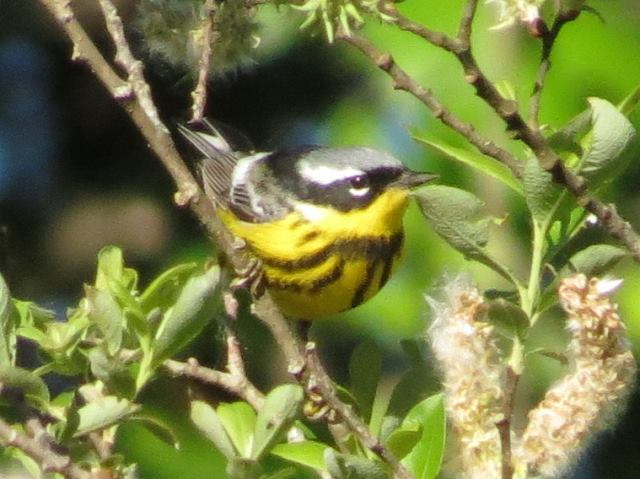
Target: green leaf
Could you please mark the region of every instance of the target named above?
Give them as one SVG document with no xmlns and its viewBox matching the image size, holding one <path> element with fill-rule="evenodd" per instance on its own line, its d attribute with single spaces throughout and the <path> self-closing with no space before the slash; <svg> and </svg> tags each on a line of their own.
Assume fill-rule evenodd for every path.
<svg viewBox="0 0 640 479">
<path fill-rule="evenodd" d="M 142 308 L 145 312 L 149 312 L 155 308 L 167 309 L 174 303 L 186 281 L 196 272 L 198 265 L 195 263 L 187 263 L 178 265 L 167 270 L 160 274 L 144 291 L 139 298 Z"/>
<path fill-rule="evenodd" d="M 220 404 L 216 411 L 218 417 L 239 455 L 244 458 L 251 458 L 252 445 L 254 440 L 253 434 L 256 423 L 256 414 L 249 404 L 241 402 L 225 403 Z"/>
<path fill-rule="evenodd" d="M 517 337 L 522 339 L 528 330 L 529 324 L 529 319 L 525 311 L 515 304 L 502 298 L 498 298 L 489 302 L 488 316 L 492 324 L 496 326 L 500 332 L 509 337 Z"/>
<path fill-rule="evenodd" d="M 494 219 L 483 214 L 484 202 L 469 192 L 456 188 L 440 185 L 430 185 L 422 188 L 416 192 L 415 196 L 424 215 L 436 232 L 440 236 L 468 259 L 476 260 L 489 267 L 519 287 L 519 281 L 508 269 L 493 258 L 485 248 L 489 235 L 489 227 Z"/>
<path fill-rule="evenodd" d="M 497 180 L 519 195 L 524 196 L 522 184 L 516 179 L 508 168 L 503 164 L 492 158 L 476 152 L 460 148 L 454 147 L 438 140 L 431 138 L 420 137 L 413 135 L 414 139 L 432 148 L 438 152 L 454 160 L 458 161 L 475 169 Z"/>
<path fill-rule="evenodd" d="M 410 454 L 402 461 L 414 475 L 418 479 L 434 479 L 440 471 L 443 459 L 446 434 L 446 421 L 443 394 L 437 394 L 426 399 L 414 407 L 407 415 L 403 423 L 403 427 L 411 428 L 419 425 L 422 429 L 422 435 Z"/>
<path fill-rule="evenodd" d="M 263 407 L 258 413 L 255 425 L 254 438 L 252 452 L 250 457 L 257 460 L 261 458 L 272 446 L 283 438 L 300 413 L 304 399 L 304 392 L 302 387 L 298 385 L 284 384 L 273 389 L 267 396 Z"/>
<path fill-rule="evenodd" d="M 15 327 L 14 320 L 13 309 L 9 289 L 3 277 L 0 274 L 0 364 L 14 364 L 15 345 L 14 328 Z"/>
<path fill-rule="evenodd" d="M 104 429 L 116 424 L 140 410 L 140 406 L 125 399 L 119 398 L 115 396 L 105 396 L 94 399 L 78 410 L 80 421 L 74 437 L 80 437 L 95 431 Z"/>
<path fill-rule="evenodd" d="M 294 463 L 309 467 L 322 472 L 326 472 L 326 468 L 324 458 L 324 452 L 329 446 L 323 443 L 312 441 L 302 441 L 304 442 L 285 443 L 277 444 L 271 451 L 272 454 Z"/>
<path fill-rule="evenodd" d="M 28 474 L 27 478 L 34 479 L 45 479 L 45 473 L 43 473 L 41 465 L 36 461 L 20 449 L 12 447 L 6 449 L 8 452 L 8 456 L 18 461 Z"/>
<path fill-rule="evenodd" d="M 220 268 L 213 265 L 202 274 L 193 276 L 186 282 L 173 306 L 165 315 L 156 333 L 154 344 L 154 363 L 158 364 L 167 358 L 173 355 L 189 343 L 205 326 L 210 319 L 218 313 L 221 304 L 220 295 Z"/>
<path fill-rule="evenodd" d="M 328 447 L 324 452 L 324 458 L 327 470 L 332 478 L 337 479 L 388 479 L 389 475 L 385 469 L 379 462 L 362 457 L 348 454 L 339 453 Z"/>
<path fill-rule="evenodd" d="M 180 448 L 179 440 L 173 428 L 165 422 L 159 418 L 148 414 L 135 414 L 129 418 L 129 420 L 138 422 L 142 425 L 157 438 L 166 444 L 176 449 Z"/>
<path fill-rule="evenodd" d="M 359 345 L 354 351 L 351 357 L 349 365 L 349 374 L 351 386 L 350 390 L 356 400 L 359 407 L 360 417 L 368 422 L 371 416 L 372 407 L 375 398 L 382 367 L 382 352 L 375 342 L 371 340 L 367 340 Z"/>
<path fill-rule="evenodd" d="M 110 292 L 101 290 L 90 286 L 86 286 L 85 291 L 87 302 L 87 311 L 90 321 L 96 325 L 104 337 L 109 353 L 113 355 L 120 350 L 125 324 L 123 313 L 119 305 L 113 297 Z"/>
<path fill-rule="evenodd" d="M 204 436 L 211 440 L 219 451 L 229 460 L 237 456 L 237 451 L 234 447 L 216 411 L 208 404 L 202 401 L 195 400 L 191 402 L 190 415 L 192 421 Z"/>
<path fill-rule="evenodd" d="M 590 128 L 591 124 L 591 113 L 588 109 L 583 111 L 570 120 L 566 125 L 548 137 L 547 141 L 552 148 L 559 152 L 569 152 L 579 156 L 583 153 L 582 146 L 579 141 Z M 570 160 L 569 165 L 573 164 Z"/>
<path fill-rule="evenodd" d="M 591 144 L 581 160 L 580 173 L 597 187 L 602 180 L 611 180 L 613 175 L 623 166 L 620 161 L 616 161 L 634 138 L 636 133 L 630 121 L 612 104 L 605 100 L 593 97 L 588 99 L 591 107 L 593 128 Z"/>
<path fill-rule="evenodd" d="M 417 426 L 406 426 L 404 427 L 399 427 L 388 435 L 386 439 L 385 444 L 394 455 L 396 457 L 400 459 L 408 455 L 415 446 L 421 437 L 421 428 Z"/>
<path fill-rule="evenodd" d="M 424 350 L 424 341 L 419 341 L 415 339 L 401 341 L 402 348 L 410 363 L 410 369 L 402 375 L 394 389 L 391 397 L 388 410 L 391 415 L 400 417 L 405 415 L 408 410 L 426 396 L 435 392 L 435 386 L 437 383 L 437 379 L 434 374 L 434 369 L 425 360 L 427 354 Z"/>
<path fill-rule="evenodd" d="M 523 180 L 527 205 L 535 220 L 542 223 L 548 220 L 550 215 L 554 213 L 562 190 L 553 180 L 551 173 L 544 170 L 540 165 L 536 157 L 529 156 L 525 164 L 525 168 L 523 174 Z"/>
<path fill-rule="evenodd" d="M 562 277 L 578 272 L 583 273 L 588 276 L 599 276 L 607 272 L 623 258 L 627 255 L 626 251 L 620 248 L 606 244 L 592 245 L 578 252 L 571 257 L 566 265 L 561 271 L 559 276 Z"/>
<path fill-rule="evenodd" d="M 98 264 L 96 276 L 95 287 L 100 290 L 106 292 L 110 291 L 110 282 L 114 281 L 119 283 L 124 287 L 130 290 L 135 290 L 137 283 L 137 273 L 132 269 L 124 267 L 124 263 L 122 251 L 120 248 L 113 246 L 106 246 L 99 251 L 98 256 Z"/>
<path fill-rule="evenodd" d="M 0 367 L 0 383 L 6 387 L 12 387 L 22 390 L 27 397 L 31 397 L 35 399 L 40 403 L 48 403 L 50 399 L 49 391 L 43 380 L 32 372 L 26 369 L 14 366 L 10 364 L 2 364 Z"/>
</svg>

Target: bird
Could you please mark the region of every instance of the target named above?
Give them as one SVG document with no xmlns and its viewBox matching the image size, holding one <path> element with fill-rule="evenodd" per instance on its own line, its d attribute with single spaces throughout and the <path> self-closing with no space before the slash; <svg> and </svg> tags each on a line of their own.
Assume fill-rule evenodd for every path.
<svg viewBox="0 0 640 479">
<path fill-rule="evenodd" d="M 269 152 L 258 152 L 251 149 L 243 139 L 241 148 L 223 135 L 222 130 L 205 119 L 199 129 L 178 125 L 179 133 L 199 152 L 198 171 L 204 192 L 213 201 L 220 219 L 232 234 L 243 241 L 250 255 L 258 261 L 265 287 L 283 314 L 289 318 L 309 321 L 325 318 L 356 307 L 373 297 L 388 281 L 402 255 L 404 239 L 403 219 L 411 191 L 437 178 L 435 174 L 412 171 L 390 154 L 367 147 L 327 147 L 314 145 L 291 147 Z"/>
</svg>

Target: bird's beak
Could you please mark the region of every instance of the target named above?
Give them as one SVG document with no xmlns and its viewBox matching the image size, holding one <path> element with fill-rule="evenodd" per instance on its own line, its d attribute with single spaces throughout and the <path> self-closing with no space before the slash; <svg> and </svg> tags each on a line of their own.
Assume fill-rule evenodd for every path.
<svg viewBox="0 0 640 479">
<path fill-rule="evenodd" d="M 439 177 L 439 175 L 423 172 L 416 172 L 409 170 L 405 170 L 392 184 L 392 185 L 400 188 L 413 189 L 420 186 L 425 184 Z"/>
</svg>

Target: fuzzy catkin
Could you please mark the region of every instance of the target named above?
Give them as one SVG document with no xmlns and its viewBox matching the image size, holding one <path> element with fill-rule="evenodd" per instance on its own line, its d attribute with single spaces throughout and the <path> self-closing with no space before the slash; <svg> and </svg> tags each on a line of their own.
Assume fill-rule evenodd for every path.
<svg viewBox="0 0 640 479">
<path fill-rule="evenodd" d="M 563 280 L 560 286 L 559 294 L 561 305 L 568 315 L 567 328 L 571 336 L 568 354 L 573 366 L 572 371 L 549 390 L 540 404 L 529 413 L 529 420 L 520 445 L 515 452 L 517 470 L 524 470 L 548 478 L 558 477 L 574 464 L 579 454 L 596 434 L 610 426 L 627 398 L 636 374 L 636 364 L 625 336 L 625 327 L 619 316 L 616 305 L 609 300 L 612 282 L 595 279 L 587 279 L 582 273 Z"/>
<path fill-rule="evenodd" d="M 483 479 L 500 477 L 501 454 L 499 435 L 495 424 L 503 418 L 501 410 L 503 395 L 501 384 L 502 369 L 499 364 L 498 351 L 494 341 L 494 327 L 484 320 L 486 305 L 477 288 L 463 278 L 455 278 L 444 287 L 442 300 L 426 297 L 433 312 L 434 320 L 428 334 L 432 349 L 442 371 L 447 413 L 455 436 L 459 444 L 458 450 L 462 469 L 462 477 L 469 479 Z"/>
</svg>

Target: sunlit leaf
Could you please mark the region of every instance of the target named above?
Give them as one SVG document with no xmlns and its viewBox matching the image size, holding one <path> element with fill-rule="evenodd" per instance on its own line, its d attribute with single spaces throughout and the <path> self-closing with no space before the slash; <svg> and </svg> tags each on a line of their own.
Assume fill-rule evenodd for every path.
<svg viewBox="0 0 640 479">
<path fill-rule="evenodd" d="M 613 105 L 605 100 L 591 97 L 589 101 L 592 113 L 593 132 L 590 146 L 581 160 L 579 172 L 597 186 L 601 181 L 612 179 L 611 175 L 617 172 L 623 165 L 620 161 L 616 161 L 634 138 L 636 133 L 630 121 Z"/>
<path fill-rule="evenodd" d="M 458 161 L 479 171 L 497 180 L 510 189 L 521 196 L 525 196 L 521 182 L 514 178 L 513 173 L 503 164 L 492 158 L 477 152 L 452 146 L 445 143 L 434 138 L 426 138 L 413 135 L 413 138 L 454 160 Z"/>
<path fill-rule="evenodd" d="M 201 433 L 211 441 L 213 442 L 216 447 L 227 459 L 231 459 L 237 456 L 237 451 L 234 447 L 216 411 L 208 404 L 202 401 L 191 401 L 190 416 L 192 421 Z"/>
<path fill-rule="evenodd" d="M 125 324 L 123 313 L 119 305 L 110 293 L 90 286 L 86 286 L 85 291 L 88 308 L 88 316 L 92 323 L 96 324 L 103 336 L 110 354 L 113 355 L 121 348 L 123 332 Z"/>
<path fill-rule="evenodd" d="M 371 340 L 367 340 L 359 345 L 354 351 L 351 357 L 349 365 L 350 389 L 358 404 L 360 415 L 365 421 L 369 421 L 376 392 L 382 368 L 382 352 L 375 342 Z"/>
<path fill-rule="evenodd" d="M 170 305 L 174 303 L 183 286 L 190 276 L 196 272 L 197 267 L 197 263 L 187 263 L 175 266 L 165 271 L 156 278 L 144 291 L 140 296 L 139 300 L 144 311 L 148 312 L 155 308 L 167 309 Z"/>
<path fill-rule="evenodd" d="M 530 211 L 535 219 L 541 223 L 547 221 L 554 212 L 562 190 L 554 181 L 551 174 L 543 169 L 536 158 L 531 155 L 526 162 L 523 177 L 526 201 Z"/>
<path fill-rule="evenodd" d="M 256 414 L 249 404 L 240 401 L 232 403 L 221 403 L 216 410 L 216 412 L 228 436 L 241 457 L 246 458 L 251 457 L 252 446 L 254 438 L 253 436 L 256 423 Z"/>
<path fill-rule="evenodd" d="M 123 254 L 121 249 L 115 246 L 106 246 L 99 251 L 98 256 L 98 263 L 95 283 L 95 287 L 102 291 L 108 292 L 110 289 L 110 282 L 115 281 L 119 283 L 124 287 L 130 290 L 135 289 L 137 282 L 137 272 L 124 266 Z"/>
<path fill-rule="evenodd" d="M 414 475 L 418 479 L 434 479 L 440 471 L 443 459 L 446 434 L 446 422 L 443 394 L 436 394 L 419 403 L 408 413 L 403 423 L 403 427 L 411 428 L 419 425 L 422 429 L 422 435 L 412 451 L 402 461 Z"/>
<path fill-rule="evenodd" d="M 324 452 L 329 446 L 323 443 L 312 441 L 302 441 L 304 442 L 284 443 L 278 444 L 271 449 L 271 453 L 286 460 L 309 467 L 319 471 L 326 471 L 324 459 Z"/>
<path fill-rule="evenodd" d="M 304 399 L 304 392 L 302 387 L 298 385 L 288 384 L 284 384 L 275 388 L 269 393 L 265 399 L 265 403 L 258 413 L 255 425 L 254 440 L 251 455 L 252 458 L 257 460 L 271 448 L 276 443 L 282 439 L 299 415 L 301 410 Z"/>
<path fill-rule="evenodd" d="M 85 405 L 78 410 L 80 421 L 74 437 L 79 437 L 94 431 L 103 429 L 115 424 L 137 412 L 140 408 L 140 406 L 125 399 L 114 396 L 103 396 L 95 399 Z"/>
<path fill-rule="evenodd" d="M 190 342 L 218 312 L 221 304 L 220 291 L 220 269 L 216 266 L 212 266 L 203 273 L 190 278 L 183 287 L 174 305 L 165 315 L 155 335 L 154 348 L 154 360 L 156 364 L 173 355 Z"/>
<path fill-rule="evenodd" d="M 436 232 L 440 236 L 468 259 L 476 260 L 489 267 L 518 286 L 519 282 L 506 266 L 494 259 L 485 248 L 489 237 L 489 227 L 495 220 L 483 213 L 484 203 L 472 193 L 456 188 L 440 185 L 430 185 L 422 188 L 414 194 L 423 213 Z"/>
</svg>

